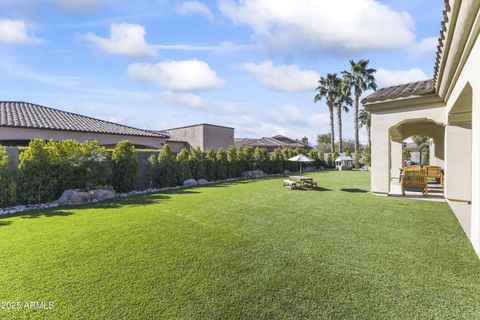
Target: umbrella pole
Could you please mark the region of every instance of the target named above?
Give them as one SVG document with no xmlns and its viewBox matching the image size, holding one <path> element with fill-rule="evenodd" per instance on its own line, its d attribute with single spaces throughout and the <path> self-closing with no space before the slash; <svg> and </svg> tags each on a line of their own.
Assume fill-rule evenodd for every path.
<svg viewBox="0 0 480 320">
<path fill-rule="evenodd" d="M 302 162 L 300 162 L 300 175 L 302 172 Z"/>
</svg>

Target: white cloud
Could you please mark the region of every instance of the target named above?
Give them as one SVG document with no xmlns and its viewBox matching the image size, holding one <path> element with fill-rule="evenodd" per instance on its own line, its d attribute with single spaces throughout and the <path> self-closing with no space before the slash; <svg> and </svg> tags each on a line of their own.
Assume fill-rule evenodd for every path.
<svg viewBox="0 0 480 320">
<path fill-rule="evenodd" d="M 408 49 L 409 54 L 414 57 L 418 57 L 423 55 L 426 54 L 435 52 L 438 43 L 438 39 L 435 37 L 430 37 L 422 39 L 420 42 L 414 44 L 409 48 Z"/>
<path fill-rule="evenodd" d="M 269 113 L 272 120 L 273 118 L 280 123 L 285 124 L 291 124 L 304 125 L 307 119 L 309 115 L 302 111 L 302 109 L 295 105 L 282 105 L 277 107 Z"/>
<path fill-rule="evenodd" d="M 206 62 L 198 60 L 194 60 L 174 61 L 170 60 L 155 64 L 145 63 L 133 63 L 128 68 L 127 73 L 131 78 L 142 81 L 154 82 L 162 88 L 166 90 L 191 91 L 204 90 L 217 88 L 223 85 L 224 81 L 218 77 L 215 71 L 211 69 Z"/>
<path fill-rule="evenodd" d="M 25 21 L 21 20 L 0 19 L 0 43 L 11 43 L 22 44 L 26 43 L 39 42 L 40 40 L 30 35 Z"/>
<path fill-rule="evenodd" d="M 148 45 L 145 39 L 146 32 L 143 26 L 136 24 L 121 23 L 119 24 L 112 24 L 110 27 L 110 36 L 107 38 L 100 37 L 91 33 L 84 34 L 82 38 L 86 41 L 96 46 L 107 53 L 120 55 L 139 56 L 154 56 L 158 53 L 155 49 Z"/>
<path fill-rule="evenodd" d="M 414 41 L 413 22 L 411 16 L 404 12 L 395 11 L 389 7 L 375 0 L 303 0 L 300 6 L 297 0 L 244 0 L 239 2 L 231 0 L 219 0 L 219 7 L 222 14 L 236 23 L 249 25 L 253 29 L 255 38 L 270 48 L 283 50 L 285 52 L 304 52 L 313 51 L 324 48 L 336 52 L 351 53 L 360 52 L 367 49 L 403 47 L 409 45 Z"/>
<path fill-rule="evenodd" d="M 210 9 L 209 9 L 207 5 L 200 3 L 196 1 L 188 1 L 183 3 L 177 7 L 177 12 L 181 14 L 182 15 L 195 14 L 199 14 L 205 16 L 208 20 L 212 21 L 214 20 L 214 16 Z"/>
<path fill-rule="evenodd" d="M 230 54 L 239 51 L 251 49 L 254 46 L 248 45 L 238 44 L 231 42 L 225 41 L 215 45 L 208 45 L 186 44 L 161 44 L 151 45 L 153 48 L 162 50 L 183 51 L 210 51 L 216 54 Z"/>
<path fill-rule="evenodd" d="M 429 78 L 424 71 L 418 68 L 414 68 L 405 70 L 389 70 L 381 68 L 377 70 L 375 75 L 377 83 L 381 87 L 385 87 L 402 84 L 418 81 L 425 80 Z"/>
<path fill-rule="evenodd" d="M 164 101 L 175 104 L 180 105 L 187 106 L 193 108 L 203 108 L 207 105 L 200 95 L 193 93 L 177 93 L 170 91 L 164 91 L 160 93 L 160 98 Z"/>
<path fill-rule="evenodd" d="M 242 64 L 241 68 L 255 76 L 259 81 L 268 87 L 275 90 L 290 92 L 299 91 L 311 90 L 315 88 L 320 75 L 317 72 L 309 70 L 300 70 L 297 65 L 286 65 L 274 66 L 272 61 L 266 61 L 259 64 L 250 63 Z"/>
</svg>

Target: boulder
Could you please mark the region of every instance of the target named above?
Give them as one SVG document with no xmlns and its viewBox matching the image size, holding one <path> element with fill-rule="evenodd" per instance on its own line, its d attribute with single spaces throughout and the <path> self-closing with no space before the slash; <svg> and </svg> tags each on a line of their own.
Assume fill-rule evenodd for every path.
<svg viewBox="0 0 480 320">
<path fill-rule="evenodd" d="M 72 195 L 75 191 L 76 190 L 69 189 L 64 191 L 61 196 L 58 200 L 58 204 L 62 206 L 63 205 L 68 205 L 69 203 L 69 201 Z"/>
<path fill-rule="evenodd" d="M 290 175 L 290 171 L 288 170 L 284 170 L 283 173 L 283 175 Z"/>
<path fill-rule="evenodd" d="M 89 192 L 80 191 L 74 190 L 74 192 L 72 193 L 68 202 L 68 204 L 86 204 L 91 202 L 91 196 Z"/>
<path fill-rule="evenodd" d="M 197 185 L 197 181 L 194 179 L 187 179 L 189 180 L 185 180 L 183 183 L 183 185 L 184 187 L 195 186 Z"/>
<path fill-rule="evenodd" d="M 245 178 L 261 178 L 266 177 L 266 174 L 261 170 L 254 170 L 252 171 L 245 171 L 241 173 L 241 176 Z"/>
<path fill-rule="evenodd" d="M 204 179 L 199 179 L 198 181 L 197 179 L 197 184 L 201 186 L 202 185 L 204 185 L 208 184 L 208 180 Z"/>
<path fill-rule="evenodd" d="M 98 189 L 90 191 L 91 198 L 92 202 L 96 202 L 106 200 L 111 199 L 116 197 L 116 192 L 110 187 L 104 187 L 106 188 Z"/>
</svg>

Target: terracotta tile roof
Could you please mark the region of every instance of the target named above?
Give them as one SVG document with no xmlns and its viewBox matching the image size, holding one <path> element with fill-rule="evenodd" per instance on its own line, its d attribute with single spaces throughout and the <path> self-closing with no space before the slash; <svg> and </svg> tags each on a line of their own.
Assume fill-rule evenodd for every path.
<svg viewBox="0 0 480 320">
<path fill-rule="evenodd" d="M 369 103 L 392 99 L 397 99 L 397 98 L 428 94 L 434 92 L 434 82 L 431 78 L 431 80 L 422 81 L 394 86 L 383 88 L 376 91 L 371 94 L 362 100 L 362 103 Z"/>
<path fill-rule="evenodd" d="M 447 26 L 449 22 L 449 18 L 448 16 L 451 10 L 451 7 L 449 3 L 449 0 L 444 0 L 445 6 L 444 10 L 443 11 L 443 18 L 441 23 L 440 34 L 438 40 L 435 62 L 434 71 L 434 79 L 435 83 L 438 81 L 437 77 L 439 72 L 441 60 L 443 55 L 444 45 L 444 44 L 446 37 Z"/>
<path fill-rule="evenodd" d="M 107 134 L 154 137 L 165 137 L 163 135 L 119 124 L 64 111 L 30 103 L 14 101 L 0 101 L 0 126 L 9 127 L 56 130 L 85 132 Z"/>
</svg>

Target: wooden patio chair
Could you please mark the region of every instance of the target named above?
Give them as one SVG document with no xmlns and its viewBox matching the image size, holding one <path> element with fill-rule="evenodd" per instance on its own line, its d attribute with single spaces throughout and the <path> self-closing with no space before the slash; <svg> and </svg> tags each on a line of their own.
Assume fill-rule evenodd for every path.
<svg viewBox="0 0 480 320">
<path fill-rule="evenodd" d="M 443 176 L 441 167 L 437 166 L 426 166 L 426 173 L 428 178 L 434 178 L 436 183 L 442 183 L 443 185 L 442 176 Z"/>
<path fill-rule="evenodd" d="M 415 187 L 420 188 L 422 189 L 422 193 L 424 197 L 428 197 L 428 184 L 426 170 L 420 169 L 422 170 L 405 170 L 404 176 L 402 180 L 402 192 L 403 196 L 405 196 L 405 192 L 407 187 Z"/>
</svg>

